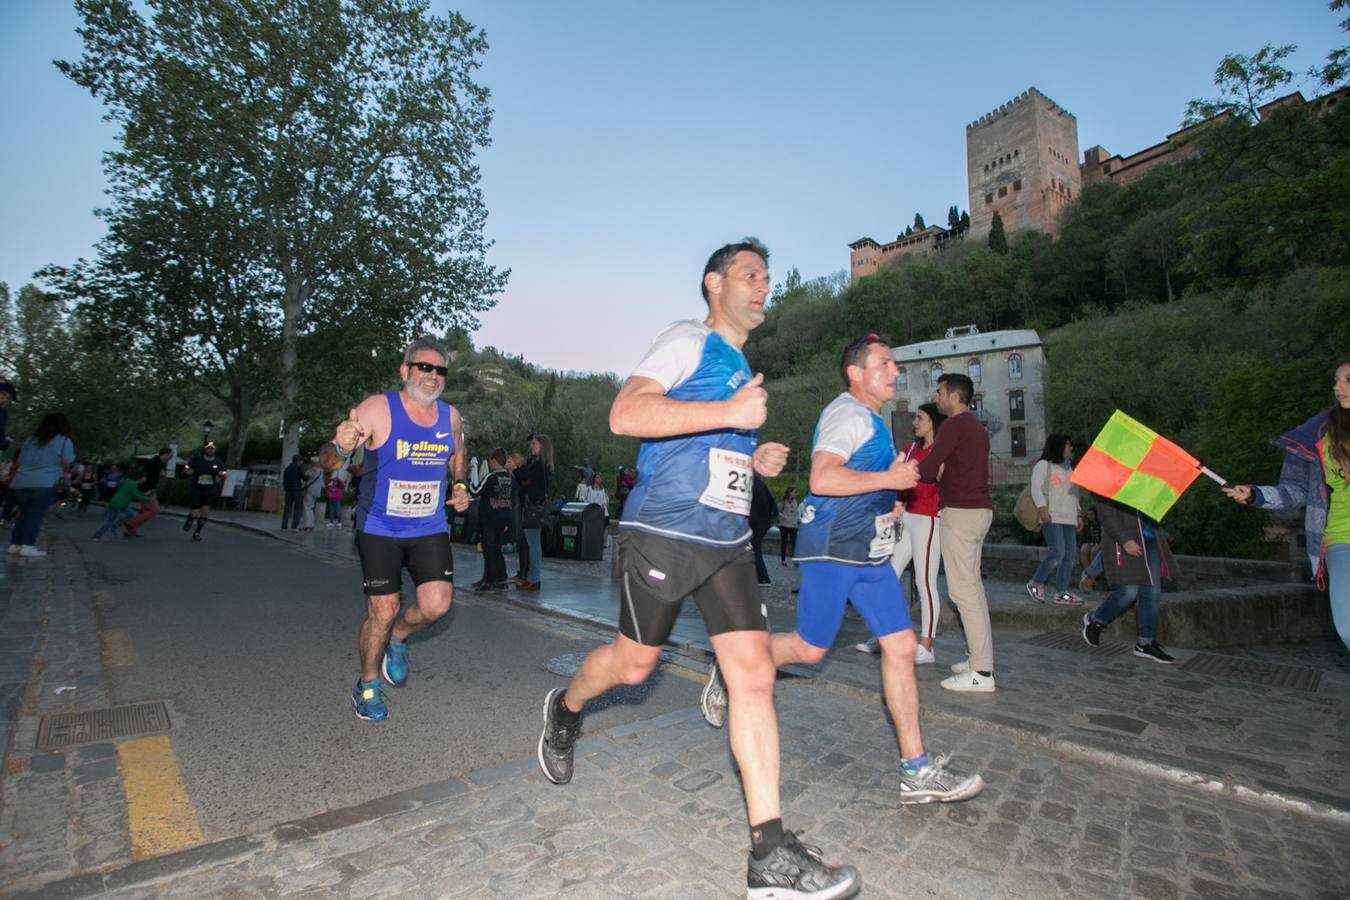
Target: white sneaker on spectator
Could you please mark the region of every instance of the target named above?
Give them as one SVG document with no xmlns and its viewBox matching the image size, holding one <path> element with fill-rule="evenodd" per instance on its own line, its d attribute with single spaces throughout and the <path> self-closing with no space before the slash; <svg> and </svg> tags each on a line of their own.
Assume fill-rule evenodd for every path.
<svg viewBox="0 0 1350 900">
<path fill-rule="evenodd" d="M 973 671 L 968 671 L 961 674 L 954 675 L 941 681 L 941 687 L 948 690 L 958 692 L 994 692 L 996 687 L 993 675 L 985 676 Z"/>
<path fill-rule="evenodd" d="M 951 665 L 950 669 L 953 673 L 960 674 L 966 673 L 970 671 L 969 659 L 967 658 Z"/>
<path fill-rule="evenodd" d="M 22 557 L 37 558 L 45 557 L 49 554 L 33 545 L 25 545 L 20 548 L 18 555 Z"/>
<path fill-rule="evenodd" d="M 935 662 L 935 653 L 921 644 L 917 646 L 915 661 L 915 665 L 932 664 Z"/>
</svg>

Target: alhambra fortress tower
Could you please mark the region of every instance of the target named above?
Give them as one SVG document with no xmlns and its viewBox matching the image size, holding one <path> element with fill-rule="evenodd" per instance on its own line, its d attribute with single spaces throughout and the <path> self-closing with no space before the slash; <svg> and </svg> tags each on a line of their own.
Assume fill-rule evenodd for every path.
<svg viewBox="0 0 1350 900">
<path fill-rule="evenodd" d="M 1000 215 L 1008 234 L 1030 228 L 1057 235 L 1059 212 L 1080 193 L 1081 185 L 1076 117 L 1033 87 L 967 126 L 966 133 L 971 238 L 980 238 L 988 234 L 995 211 Z"/>
</svg>

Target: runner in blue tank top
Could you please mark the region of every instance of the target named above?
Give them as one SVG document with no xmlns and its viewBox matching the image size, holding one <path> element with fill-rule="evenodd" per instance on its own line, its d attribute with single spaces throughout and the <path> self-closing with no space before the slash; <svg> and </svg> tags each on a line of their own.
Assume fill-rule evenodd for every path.
<svg viewBox="0 0 1350 900">
<path fill-rule="evenodd" d="M 919 700 L 914 668 L 917 643 L 897 576 L 890 564 L 901 507 L 896 493 L 918 484 L 918 464 L 898 458 L 880 413 L 883 403 L 894 398 L 897 371 L 889 345 L 876 335 L 867 335 L 845 346 L 839 365 L 846 391 L 828 405 L 818 421 L 813 443 L 809 492 L 800 514 L 796 559 L 801 565 L 801 579 L 796 632 L 772 635 L 774 665 L 819 664 L 833 645 L 849 602 L 879 640 L 882 656 L 883 693 L 896 729 L 900 752 L 900 803 L 961 802 L 977 795 L 984 785 L 979 775 L 958 776 L 946 770 L 946 756 L 929 757 L 924 748 L 919 721 Z M 706 691 L 719 695 L 717 667 L 713 668 Z M 718 724 L 715 713 L 709 723 Z"/>
<path fill-rule="evenodd" d="M 767 398 L 762 375 L 753 375 L 741 352 L 750 331 L 762 323 L 769 284 L 767 249 L 754 238 L 719 248 L 706 263 L 701 288 L 709 310 L 706 320 L 678 322 L 663 331 L 621 389 L 609 413 L 613 432 L 641 438 L 638 481 L 625 501 L 619 539 L 620 597 L 619 633 L 612 643 L 589 654 L 567 688 L 555 688 L 546 696 L 537 758 L 546 777 L 556 785 L 570 782 L 583 705 L 615 686 L 642 683 L 655 667 L 685 598 L 691 595 L 698 605 L 717 658 L 725 668 L 730 704 L 730 741 L 744 787 L 752 842 L 747 871 L 747 897 L 845 898 L 855 896 L 861 883 L 856 869 L 825 866 L 818 852 L 783 829 L 779 800 L 777 723 L 773 703 L 774 676 L 764 607 L 760 598 L 750 545 L 748 519 L 753 474 L 776 477 L 787 460 L 788 448 L 780 444 L 756 444 L 756 430 L 766 418 Z"/>
<path fill-rule="evenodd" d="M 359 718 L 380 722 L 388 715 L 380 690 L 379 675 L 395 687 L 406 683 L 408 672 L 407 636 L 444 616 L 452 600 L 453 563 L 444 507 L 448 504 L 461 513 L 470 503 L 464 484 L 465 456 L 461 419 L 458 411 L 439 400 L 447 373 L 448 350 L 431 339 L 417 339 L 406 348 L 400 371 L 403 390 L 366 397 L 338 427 L 332 442 L 320 449 L 320 464 L 331 472 L 350 460 L 358 448 L 365 448 L 363 487 L 356 515 L 356 543 L 362 566 L 368 613 L 360 634 L 361 675 L 351 698 Z M 400 613 L 401 570 L 406 567 L 415 585 L 415 601 Z M 447 502 L 447 478 L 456 482 Z"/>
</svg>

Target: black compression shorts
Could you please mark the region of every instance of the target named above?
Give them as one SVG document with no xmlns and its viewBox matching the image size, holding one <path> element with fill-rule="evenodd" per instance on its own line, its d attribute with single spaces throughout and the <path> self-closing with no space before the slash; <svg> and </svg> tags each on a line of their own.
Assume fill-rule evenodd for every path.
<svg viewBox="0 0 1350 900">
<path fill-rule="evenodd" d="M 662 537 L 637 530 L 623 530 L 617 539 L 620 556 L 620 633 L 646 646 L 662 646 L 668 639 L 686 596 L 693 595 L 710 636 L 732 631 L 767 631 L 767 613 L 760 599 L 752 547 L 748 543 L 729 547 L 716 547 Z"/>
<path fill-rule="evenodd" d="M 358 530 L 356 534 L 356 545 L 363 572 L 364 591 L 365 595 L 381 595 L 398 594 L 401 586 L 401 571 L 405 566 L 411 575 L 415 586 L 432 581 L 453 581 L 453 559 L 448 532 L 410 538 L 393 538 L 367 534 Z"/>
</svg>

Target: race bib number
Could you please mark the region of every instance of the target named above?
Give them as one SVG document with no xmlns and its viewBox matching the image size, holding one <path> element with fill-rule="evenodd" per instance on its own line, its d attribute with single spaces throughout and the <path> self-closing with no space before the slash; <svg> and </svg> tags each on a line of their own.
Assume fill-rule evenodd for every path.
<svg viewBox="0 0 1350 900">
<path fill-rule="evenodd" d="M 892 553 L 897 536 L 897 531 L 900 527 L 895 514 L 892 512 L 874 517 L 874 536 L 869 546 L 869 558 L 876 558 L 889 557 Z"/>
<path fill-rule="evenodd" d="M 215 482 L 215 476 L 208 474 L 204 475 L 199 475 L 197 479 L 198 485 L 207 486 L 213 486 Z"/>
<path fill-rule="evenodd" d="M 744 516 L 749 516 L 751 504 L 753 476 L 750 456 L 732 451 L 715 448 L 709 451 L 709 479 L 705 490 L 698 500 L 701 504 L 713 509 Z"/>
<path fill-rule="evenodd" d="M 406 481 L 391 479 L 388 483 L 385 514 L 395 517 L 418 518 L 426 517 L 438 512 L 440 493 L 440 481 Z"/>
</svg>

